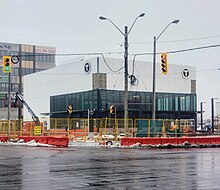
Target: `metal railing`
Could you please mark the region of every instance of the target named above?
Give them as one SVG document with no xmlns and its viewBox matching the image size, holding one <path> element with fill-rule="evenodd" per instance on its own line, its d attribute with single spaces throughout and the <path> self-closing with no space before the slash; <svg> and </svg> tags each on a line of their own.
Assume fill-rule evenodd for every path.
<svg viewBox="0 0 220 190">
<path fill-rule="evenodd" d="M 44 126 L 44 122 L 41 122 L 40 126 L 36 126 L 36 124 L 32 121 L 10 120 L 10 125 L 7 120 L 0 120 L 0 135 L 5 136 L 10 136 L 10 138 L 16 138 L 20 136 L 49 136 L 68 137 L 72 140 L 86 141 L 87 139 L 91 139 L 99 141 L 109 138 L 113 139 L 117 141 L 123 136 L 130 137 L 172 137 L 187 136 L 200 135 L 195 130 L 195 120 L 181 120 L 159 119 L 155 120 L 147 119 L 127 119 L 126 123 L 128 127 L 126 130 L 125 123 L 124 119 L 110 118 L 88 118 L 74 118 L 70 119 L 66 118 L 53 118 L 49 120 L 49 127 Z M 215 135 L 220 135 L 220 123 L 214 134 Z M 202 135 L 209 135 L 210 133 L 206 132 L 201 134 Z"/>
</svg>

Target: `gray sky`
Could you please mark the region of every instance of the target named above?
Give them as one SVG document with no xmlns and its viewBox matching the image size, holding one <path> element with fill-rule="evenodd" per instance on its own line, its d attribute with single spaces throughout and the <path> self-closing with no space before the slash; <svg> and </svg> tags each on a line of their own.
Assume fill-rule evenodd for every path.
<svg viewBox="0 0 220 190">
<path fill-rule="evenodd" d="M 218 19 L 220 18 L 220 0 L 112 0 L 10 0 L 0 0 L 1 11 L 0 12 L 1 27 L 0 34 L 0 41 L 7 42 L 52 46 L 57 47 L 57 53 L 77 53 L 100 52 L 121 52 L 125 48 L 121 45 L 124 40 L 123 36 L 108 22 L 97 19 L 101 15 L 108 17 L 123 31 L 125 25 L 131 26 L 135 18 L 142 12 L 146 14 L 144 18 L 139 18 L 129 36 L 129 53 L 151 53 L 153 50 L 153 36 L 158 36 L 167 25 L 175 19 L 179 19 L 180 23 L 171 25 L 159 39 L 157 45 L 157 52 L 161 52 L 220 44 L 220 27 Z M 197 67 L 197 85 L 198 107 L 201 101 L 207 102 L 204 106 L 205 114 L 205 118 L 210 118 L 210 98 L 215 97 L 220 98 L 220 89 L 218 84 L 220 80 L 220 64 L 218 58 L 220 47 L 206 49 L 172 54 L 168 55 L 169 64 L 191 65 Z M 61 64 L 63 61 L 75 58 L 74 56 L 61 56 L 57 58 L 57 64 Z M 138 56 L 136 60 L 152 61 L 152 55 Z M 123 54 L 117 55 L 105 55 L 109 57 L 123 58 Z M 133 59 L 132 55 L 130 55 L 129 59 Z M 159 55 L 156 60 L 159 62 Z"/>
</svg>

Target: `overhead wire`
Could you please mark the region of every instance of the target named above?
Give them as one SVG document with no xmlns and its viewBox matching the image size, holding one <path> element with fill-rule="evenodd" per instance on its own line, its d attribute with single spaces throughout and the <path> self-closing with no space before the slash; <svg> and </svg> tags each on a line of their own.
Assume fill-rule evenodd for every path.
<svg viewBox="0 0 220 190">
<path fill-rule="evenodd" d="M 83 56 L 90 55 L 88 56 L 95 55 L 99 55 L 104 54 L 102 55 L 107 54 L 105 55 L 109 54 L 107 55 L 116 54 L 121 54 L 125 52 L 103 52 L 105 53 L 101 52 L 89 52 L 87 53 L 33 53 L 23 54 L 19 54 L 16 56 L 21 56 L 22 58 L 22 56 L 26 57 L 31 56 L 46 56 L 50 55 L 59 56 Z"/>
<path fill-rule="evenodd" d="M 115 70 L 111 69 L 111 68 L 107 62 L 104 56 L 105 55 L 101 53 L 104 63 L 106 64 L 110 71 L 114 72 L 118 72 L 122 70 L 123 68 L 124 70 L 124 66 L 120 68 L 117 70 Z"/>
<path fill-rule="evenodd" d="M 197 47 L 184 49 L 178 50 L 167 51 L 166 53 L 169 54 L 178 53 L 182 52 L 193 51 L 198 50 L 211 48 L 220 47 L 220 44 L 216 44 L 214 45 L 203 46 Z M 140 53 L 130 54 L 134 56 L 149 55 L 153 55 L 153 53 L 145 52 L 147 53 Z M 155 54 L 160 54 L 163 52 L 158 52 Z"/>
<path fill-rule="evenodd" d="M 184 39 L 180 40 L 176 40 L 162 41 L 156 42 L 159 43 L 165 43 L 180 42 L 192 41 L 201 40 L 210 39 L 215 38 L 219 38 L 220 36 L 220 35 L 217 35 L 213 36 L 209 36 L 194 38 Z M 148 41 L 150 42 L 130 42 L 130 44 L 152 44 L 152 42 Z"/>
</svg>

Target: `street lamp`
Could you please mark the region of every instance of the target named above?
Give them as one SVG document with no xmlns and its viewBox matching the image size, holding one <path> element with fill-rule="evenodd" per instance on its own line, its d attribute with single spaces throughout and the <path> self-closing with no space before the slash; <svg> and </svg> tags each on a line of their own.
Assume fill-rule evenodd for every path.
<svg viewBox="0 0 220 190">
<path fill-rule="evenodd" d="M 128 26 L 125 26 L 124 31 L 123 33 L 118 26 L 111 20 L 110 19 L 103 16 L 100 16 L 99 19 L 102 20 L 107 20 L 121 33 L 124 37 L 124 45 L 125 49 L 124 56 L 125 61 L 124 65 L 125 69 L 124 80 L 124 120 L 125 130 L 125 134 L 127 137 L 127 132 L 128 126 L 127 122 L 128 114 L 128 36 L 137 20 L 140 17 L 144 17 L 145 15 L 145 13 L 143 13 L 136 17 L 128 32 Z"/>
<path fill-rule="evenodd" d="M 212 133 L 214 133 L 214 100 L 219 98 L 211 98 L 211 115 L 212 129 Z"/>
<path fill-rule="evenodd" d="M 204 113 L 203 108 L 203 103 L 207 103 L 205 102 L 200 102 L 200 111 L 201 117 L 200 115 L 201 123 L 201 130 L 203 130 L 203 111 Z"/>
<path fill-rule="evenodd" d="M 156 43 L 157 41 L 160 37 L 171 24 L 176 24 L 180 21 L 179 20 L 175 20 L 171 22 L 170 22 L 158 36 L 159 37 L 154 36 L 154 45 L 153 60 L 153 91 L 152 89 L 153 93 L 153 97 L 152 100 L 153 98 L 152 105 L 152 118 L 153 120 L 157 117 L 155 117 L 156 107 L 156 95 L 155 91 L 156 81 Z"/>
</svg>

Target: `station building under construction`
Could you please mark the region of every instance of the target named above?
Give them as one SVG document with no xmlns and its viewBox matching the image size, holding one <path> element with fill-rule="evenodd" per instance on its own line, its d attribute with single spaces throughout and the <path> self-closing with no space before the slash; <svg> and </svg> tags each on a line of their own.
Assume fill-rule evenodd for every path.
<svg viewBox="0 0 220 190">
<path fill-rule="evenodd" d="M 49 125 L 52 118 L 67 118 L 71 116 L 71 118 L 109 118 L 113 117 L 124 118 L 124 60 L 118 59 L 99 57 L 85 59 L 76 59 L 48 70 L 28 75 L 24 77 L 24 98 L 39 117 L 42 117 L 47 120 Z M 196 120 L 196 110 L 197 106 L 196 101 L 196 68 L 193 66 L 169 64 L 168 73 L 165 75 L 161 73 L 161 68 L 160 63 L 157 63 L 156 70 L 156 119 L 183 119 Z M 131 60 L 128 65 L 129 80 L 128 105 L 128 119 L 134 119 L 139 118 L 152 119 L 152 62 L 138 61 L 132 62 Z M 116 109 L 116 114 L 110 114 L 110 105 L 114 105 Z M 31 119 L 27 110 L 24 110 L 24 119 Z M 71 115 L 67 115 L 67 106 L 72 105 Z"/>
</svg>

